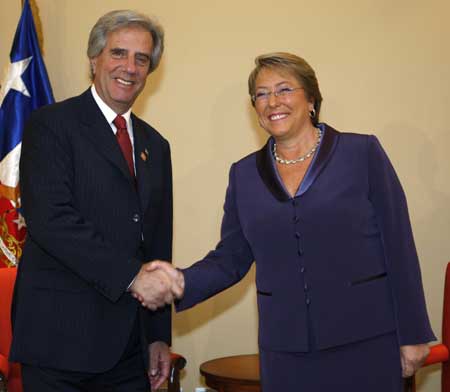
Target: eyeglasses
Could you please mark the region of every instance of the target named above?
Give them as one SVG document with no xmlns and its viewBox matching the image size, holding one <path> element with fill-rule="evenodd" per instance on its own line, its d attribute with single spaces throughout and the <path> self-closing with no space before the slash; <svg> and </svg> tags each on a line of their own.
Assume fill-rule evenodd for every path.
<svg viewBox="0 0 450 392">
<path fill-rule="evenodd" d="M 304 88 L 302 87 L 280 87 L 273 91 L 261 91 L 251 96 L 253 103 L 259 103 L 268 101 L 269 99 L 272 94 L 276 97 L 287 97 L 291 95 L 296 91 Z"/>
</svg>

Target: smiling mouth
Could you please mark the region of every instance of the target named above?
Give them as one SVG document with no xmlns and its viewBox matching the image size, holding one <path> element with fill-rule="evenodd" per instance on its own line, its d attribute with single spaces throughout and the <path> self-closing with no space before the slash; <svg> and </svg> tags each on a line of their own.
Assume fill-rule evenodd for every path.
<svg viewBox="0 0 450 392">
<path fill-rule="evenodd" d="M 115 78 L 115 79 L 119 84 L 127 86 L 133 85 L 136 82 L 126 80 L 119 78 Z"/>
<path fill-rule="evenodd" d="M 271 121 L 275 121 L 283 119 L 289 116 L 287 115 L 289 114 L 282 113 L 284 114 L 273 114 L 269 116 L 269 120 Z"/>
</svg>

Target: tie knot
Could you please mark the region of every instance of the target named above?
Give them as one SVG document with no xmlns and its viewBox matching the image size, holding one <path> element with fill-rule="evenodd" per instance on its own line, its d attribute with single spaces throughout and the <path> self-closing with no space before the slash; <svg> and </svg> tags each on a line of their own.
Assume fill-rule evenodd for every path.
<svg viewBox="0 0 450 392">
<path fill-rule="evenodd" d="M 117 115 L 115 119 L 113 121 L 114 125 L 118 128 L 116 129 L 127 129 L 126 122 L 125 118 L 123 116 L 119 115 Z"/>
</svg>

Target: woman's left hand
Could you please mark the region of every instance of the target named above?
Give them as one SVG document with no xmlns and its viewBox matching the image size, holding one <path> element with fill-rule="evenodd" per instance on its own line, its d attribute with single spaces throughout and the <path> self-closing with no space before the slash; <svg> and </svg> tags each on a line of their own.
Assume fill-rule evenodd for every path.
<svg viewBox="0 0 450 392">
<path fill-rule="evenodd" d="M 430 351 L 430 349 L 427 344 L 420 344 L 416 345 L 408 345 L 400 346 L 400 350 L 402 371 L 402 377 L 406 378 L 414 375 L 416 371 L 420 368 L 425 361 Z"/>
</svg>

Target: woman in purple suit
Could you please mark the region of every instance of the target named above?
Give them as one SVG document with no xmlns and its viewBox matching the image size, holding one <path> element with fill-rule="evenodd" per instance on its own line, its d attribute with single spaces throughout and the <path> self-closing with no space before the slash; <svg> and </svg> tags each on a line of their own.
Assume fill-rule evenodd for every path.
<svg viewBox="0 0 450 392">
<path fill-rule="evenodd" d="M 299 391 L 400 392 L 403 378 L 414 374 L 429 352 L 427 342 L 434 340 L 426 309 L 420 271 L 403 190 L 387 156 L 375 136 L 340 132 L 319 120 L 322 98 L 314 71 L 305 60 L 289 53 L 273 53 L 258 57 L 249 79 L 249 93 L 260 123 L 270 136 L 265 147 L 232 165 L 225 201 L 220 243 L 202 260 L 179 273 L 160 261 L 154 267 L 164 268 L 185 287 L 184 295 L 177 306 L 178 310 L 186 309 L 240 281 L 255 260 L 259 319 L 259 343 L 263 392 Z"/>
</svg>

